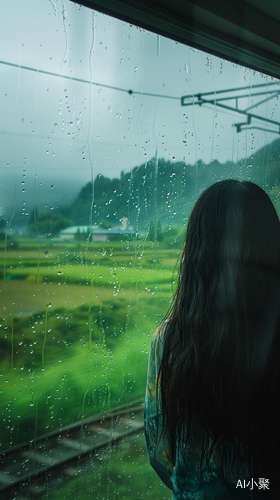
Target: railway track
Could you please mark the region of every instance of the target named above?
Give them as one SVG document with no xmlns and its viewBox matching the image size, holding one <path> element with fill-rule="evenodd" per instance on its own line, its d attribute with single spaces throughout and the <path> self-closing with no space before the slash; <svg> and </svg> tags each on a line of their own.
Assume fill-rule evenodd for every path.
<svg viewBox="0 0 280 500">
<path fill-rule="evenodd" d="M 143 400 L 138 400 L 131 403 L 115 408 L 110 412 L 80 421 L 50 434 L 41 437 L 34 441 L 29 442 L 7 451 L 0 456 L 0 499 L 9 497 L 10 491 L 30 483 L 39 477 L 47 474 L 54 475 L 56 470 L 61 470 L 63 466 L 109 445 L 144 428 L 143 415 Z"/>
</svg>

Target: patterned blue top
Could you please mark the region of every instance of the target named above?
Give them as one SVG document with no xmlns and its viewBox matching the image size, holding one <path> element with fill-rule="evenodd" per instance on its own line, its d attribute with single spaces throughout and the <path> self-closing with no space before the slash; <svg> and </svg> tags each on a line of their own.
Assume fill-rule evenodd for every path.
<svg viewBox="0 0 280 500">
<path fill-rule="evenodd" d="M 178 442 L 176 446 L 176 456 L 172 458 L 171 453 L 172 446 L 167 435 L 161 436 L 162 426 L 162 416 L 160 404 L 160 397 L 158 402 L 156 402 L 156 387 L 159 369 L 163 348 L 162 334 L 165 329 L 157 329 L 152 340 L 148 369 L 144 412 L 145 424 L 145 436 L 149 459 L 150 463 L 160 478 L 173 492 L 172 500 L 224 500 L 237 499 L 228 490 L 216 466 L 210 462 L 212 475 L 205 466 L 203 473 L 204 482 L 201 478 L 199 455 L 195 453 L 195 446 L 191 449 L 189 444 L 189 455 L 187 454 L 187 460 L 182 460 L 180 451 L 183 445 L 185 453 L 185 444 Z M 253 498 L 249 486 L 245 488 L 238 488 L 236 492 L 238 497 L 249 499 Z M 157 441 L 157 437 L 161 438 Z"/>
</svg>

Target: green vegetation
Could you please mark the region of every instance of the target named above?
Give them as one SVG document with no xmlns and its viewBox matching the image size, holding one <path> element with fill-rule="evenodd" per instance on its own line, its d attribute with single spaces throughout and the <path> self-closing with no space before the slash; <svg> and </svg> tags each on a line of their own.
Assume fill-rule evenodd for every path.
<svg viewBox="0 0 280 500">
<path fill-rule="evenodd" d="M 231 160 L 221 165 L 216 159 L 205 165 L 200 159 L 193 165 L 182 162 L 173 162 L 163 159 L 153 158 L 144 164 L 135 167 L 128 173 L 121 172 L 119 178 L 109 179 L 100 174 L 94 180 L 87 183 L 79 192 L 73 202 L 65 206 L 58 207 L 54 210 L 44 211 L 38 214 L 37 209 L 33 209 L 28 219 L 28 235 L 32 237 L 37 236 L 52 236 L 59 233 L 61 229 L 71 225 L 82 225 L 89 226 L 97 224 L 106 229 L 119 227 L 122 219 L 126 217 L 129 222 L 129 227 L 139 233 L 148 231 L 148 239 L 161 241 L 163 237 L 162 229 L 169 224 L 176 225 L 184 224 L 192 205 L 200 190 L 219 179 L 230 178 L 249 179 L 265 188 L 267 192 L 271 193 L 278 210 L 279 200 L 279 193 L 278 180 L 280 142 L 278 138 L 272 143 L 265 146 L 251 156 L 236 163 Z M 7 229 L 7 221 L 5 217 L 0 222 L 0 231 Z M 15 214 L 15 220 L 22 225 L 22 218 L 19 214 Z M 77 240 L 82 240 L 85 235 L 77 234 Z"/>
<path fill-rule="evenodd" d="M 70 206 L 38 214 L 35 208 L 29 218 L 28 239 L 7 235 L 7 219 L 0 220 L 0 256 L 2 263 L 0 270 L 0 380 L 2 431 L 0 435 L 1 452 L 22 442 L 35 440 L 42 435 L 115 406 L 144 396 L 149 348 L 152 334 L 168 310 L 177 279 L 176 271 L 187 217 L 194 200 L 202 188 L 218 179 L 232 177 L 252 180 L 265 188 L 280 213 L 280 189 L 278 181 L 280 139 L 271 145 L 259 151 L 250 160 L 222 165 L 215 161 L 208 166 L 199 161 L 196 166 L 154 159 L 115 179 L 108 179 L 100 175 L 85 186 Z M 118 447 L 119 459 L 110 460 L 110 453 L 100 462 L 93 456 L 92 468 L 86 465 L 82 483 L 79 475 L 72 481 L 63 485 L 63 495 L 73 496 L 77 490 L 79 498 L 88 498 L 90 492 L 94 498 L 106 499 L 121 496 L 133 500 L 135 490 L 140 498 L 169 497 L 164 486 L 157 480 L 147 461 L 143 440 L 141 435 L 132 450 L 121 443 Z M 86 243 L 84 234 L 78 232 L 75 240 L 67 242 L 51 240 L 61 229 L 71 224 L 82 225 L 101 224 L 103 228 L 113 228 L 129 215 L 129 224 L 137 231 L 138 236 L 133 239 L 111 241 L 107 243 Z M 59 498 L 58 485 L 50 490 L 48 498 Z"/>
<path fill-rule="evenodd" d="M 32 213 L 29 222 L 28 232 L 30 236 L 38 236 L 42 235 L 51 236 L 58 233 L 61 230 L 71 225 L 72 222 L 61 214 L 53 211 L 46 211 L 38 214 L 36 208 Z"/>
<path fill-rule="evenodd" d="M 79 241 L 64 243 L 52 241 L 18 240 L 18 249 L 0 247 L 0 254 L 5 266 L 1 274 L 7 278 L 0 281 L 1 299 L 0 321 L 1 327 L 0 349 L 1 411 L 4 428 L 1 434 L 1 450 L 30 440 L 82 418 L 107 410 L 111 407 L 144 396 L 147 365 L 151 336 L 157 325 L 168 310 L 172 293 L 172 282 L 176 281 L 174 270 L 178 256 L 179 233 L 169 236 L 170 229 L 161 243 L 148 240 L 119 242 L 82 245 Z"/>
<path fill-rule="evenodd" d="M 200 159 L 194 166 L 183 162 L 172 162 L 164 159 L 153 158 L 144 164 L 134 167 L 131 172 L 121 173 L 119 178 L 110 179 L 99 174 L 93 182 L 86 184 L 70 207 L 61 210 L 65 217 L 72 220 L 77 224 L 89 224 L 88 214 L 92 214 L 92 223 L 99 223 L 103 220 L 114 226 L 124 217 L 129 217 L 130 224 L 139 231 L 146 230 L 150 226 L 149 230 L 152 238 L 155 221 L 159 221 L 160 226 L 164 228 L 167 224 L 181 225 L 186 218 L 194 199 L 198 196 L 198 191 L 219 179 L 230 178 L 249 179 L 261 186 L 269 192 L 273 191 L 278 185 L 279 175 L 279 161 L 280 139 L 277 139 L 270 144 L 264 146 L 253 155 L 238 162 L 229 161 L 223 164 L 215 160 L 208 164 L 203 163 Z M 94 200 L 91 199 L 94 191 Z"/>
</svg>

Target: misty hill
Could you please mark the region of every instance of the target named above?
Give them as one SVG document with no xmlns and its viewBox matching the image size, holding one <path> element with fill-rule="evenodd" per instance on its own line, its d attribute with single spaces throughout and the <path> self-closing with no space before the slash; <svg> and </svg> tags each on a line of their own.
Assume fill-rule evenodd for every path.
<svg viewBox="0 0 280 500">
<path fill-rule="evenodd" d="M 11 220 L 11 227 L 16 230 L 25 230 L 31 219 L 34 208 L 40 213 L 48 211 L 58 211 L 67 204 L 70 206 L 77 195 L 78 190 L 82 187 L 83 183 L 78 180 L 74 183 L 72 179 L 53 178 L 46 172 L 41 173 L 39 180 L 34 172 L 29 172 L 24 180 L 21 171 L 10 169 L 10 171 L 1 171 L 0 182 L 0 223 L 1 221 L 1 216 L 6 223 Z"/>
<path fill-rule="evenodd" d="M 95 224 L 104 221 L 113 226 L 119 223 L 122 217 L 128 217 L 129 224 L 136 229 L 146 229 L 150 221 L 159 220 L 163 227 L 169 223 L 180 224 L 187 216 L 194 200 L 202 189 L 210 183 L 223 178 L 233 177 L 249 179 L 259 184 L 264 184 L 271 190 L 279 179 L 280 138 L 262 148 L 254 155 L 236 164 L 232 162 L 221 164 L 216 160 L 206 166 L 200 159 L 195 166 L 179 162 L 173 162 L 154 158 L 145 164 L 134 167 L 130 173 L 121 173 L 120 178 L 110 179 L 98 174 L 94 182 L 94 188 L 90 182 L 84 186 L 70 208 L 63 211 L 63 215 L 77 224 L 89 224 L 92 215 L 92 223 Z"/>
<path fill-rule="evenodd" d="M 147 227 L 150 221 L 159 219 L 163 221 L 181 222 L 195 188 L 195 168 L 188 164 L 167 162 L 162 159 L 157 160 L 153 158 L 147 163 L 135 168 L 129 173 L 121 173 L 120 178 L 110 179 L 98 174 L 94 182 L 94 190 L 91 182 L 85 185 L 82 189 L 70 208 L 62 212 L 69 219 L 73 220 L 75 224 L 86 224 L 90 222 L 90 215 L 92 212 L 92 223 L 96 224 L 105 221 L 113 226 L 118 224 L 123 217 L 127 217 L 129 222 L 134 228 L 143 229 Z"/>
<path fill-rule="evenodd" d="M 60 197 L 59 203 L 53 203 L 50 199 L 56 194 L 49 188 L 48 200 L 45 200 L 43 195 L 37 198 L 27 217 L 23 217 L 20 212 L 14 210 L 14 221 L 21 220 L 30 225 L 34 209 L 42 216 L 49 211 L 52 203 L 55 209 L 52 213 L 60 214 L 73 225 L 103 224 L 104 227 L 113 227 L 119 225 L 122 218 L 127 216 L 129 225 L 135 230 L 145 230 L 151 222 L 158 220 L 163 228 L 168 224 L 181 224 L 188 215 L 190 209 L 201 190 L 211 183 L 220 179 L 232 177 L 237 178 L 250 179 L 258 184 L 265 186 L 277 202 L 279 191 L 278 187 L 280 160 L 280 138 L 259 149 L 256 153 L 237 163 L 229 162 L 221 164 L 216 160 L 206 165 L 200 160 L 194 165 L 153 158 L 146 163 L 133 168 L 131 172 L 122 172 L 118 178 L 111 179 L 99 174 L 93 182 L 88 182 L 75 197 L 72 185 L 68 190 L 67 180 L 63 179 L 63 191 L 68 194 L 61 200 L 62 191 L 58 190 Z M 3 212 L 4 218 L 8 219 L 8 215 Z"/>
<path fill-rule="evenodd" d="M 272 142 L 261 148 L 256 152 L 252 155 L 238 164 L 239 167 L 242 166 L 243 170 L 246 170 L 251 173 L 251 180 L 262 186 L 266 186 L 268 190 L 272 190 L 279 181 L 280 177 L 280 139 L 277 139 Z"/>
</svg>

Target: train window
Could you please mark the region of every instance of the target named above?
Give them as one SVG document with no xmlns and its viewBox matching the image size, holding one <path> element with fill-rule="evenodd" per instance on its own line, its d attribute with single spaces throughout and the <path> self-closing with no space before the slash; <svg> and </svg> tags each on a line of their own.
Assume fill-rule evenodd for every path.
<svg viewBox="0 0 280 500">
<path fill-rule="evenodd" d="M 158 480 L 148 464 L 144 443 L 142 414 L 148 356 L 152 333 L 167 312 L 176 280 L 176 265 L 190 209 L 201 190 L 214 181 L 230 177 L 250 179 L 265 188 L 279 208 L 279 139 L 280 121 L 278 80 L 236 65 L 64 0 L 14 0 L 12 5 L 2 5 L 0 18 L 1 72 L 0 100 L 3 119 L 1 129 L 0 283 L 1 363 L 0 371 L 1 451 L 0 490 L 11 490 L 11 498 L 32 498 L 36 492 L 46 499 L 65 498 L 79 490 L 79 498 L 157 498 L 170 498 L 170 492 Z"/>
</svg>

